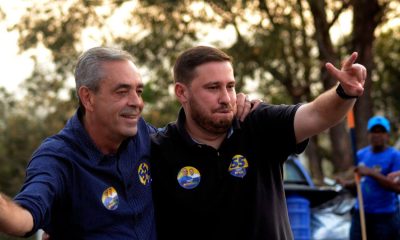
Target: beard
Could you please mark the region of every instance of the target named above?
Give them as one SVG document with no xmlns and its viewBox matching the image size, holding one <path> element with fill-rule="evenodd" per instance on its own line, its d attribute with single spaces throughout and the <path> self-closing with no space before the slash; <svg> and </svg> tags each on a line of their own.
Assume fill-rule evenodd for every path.
<svg viewBox="0 0 400 240">
<path fill-rule="evenodd" d="M 226 133 L 232 125 L 233 115 L 231 117 L 227 117 L 216 119 L 215 117 L 213 120 L 212 116 L 207 115 L 206 110 L 202 109 L 202 105 L 195 99 L 193 97 L 189 100 L 189 104 L 191 111 L 191 117 L 198 126 L 207 131 L 211 133 L 218 134 Z M 233 112 L 233 107 L 229 104 L 223 104 L 217 109 L 212 111 L 212 113 L 229 110 Z"/>
</svg>

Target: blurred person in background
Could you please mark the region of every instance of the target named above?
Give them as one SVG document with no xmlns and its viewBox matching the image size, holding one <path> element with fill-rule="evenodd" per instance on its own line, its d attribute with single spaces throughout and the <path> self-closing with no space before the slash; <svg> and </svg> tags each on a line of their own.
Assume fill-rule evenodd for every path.
<svg viewBox="0 0 400 240">
<path fill-rule="evenodd" d="M 388 119 L 382 116 L 374 116 L 368 120 L 367 128 L 370 145 L 362 149 L 357 152 L 357 165 L 354 171 L 360 175 L 361 179 L 361 185 L 365 216 L 367 239 L 384 239 L 386 240 L 399 239 L 400 220 L 397 193 L 400 193 L 400 185 L 394 182 L 395 174 L 392 173 L 400 170 L 400 153 L 394 148 L 388 145 L 390 137 L 390 123 Z M 359 208 L 359 204 L 357 200 L 352 216 L 352 221 L 350 231 L 350 240 L 362 240 Z M 345 187 L 353 190 L 357 187 L 354 180 L 346 181 L 342 179 L 338 179 L 338 183 L 342 184 Z"/>
</svg>

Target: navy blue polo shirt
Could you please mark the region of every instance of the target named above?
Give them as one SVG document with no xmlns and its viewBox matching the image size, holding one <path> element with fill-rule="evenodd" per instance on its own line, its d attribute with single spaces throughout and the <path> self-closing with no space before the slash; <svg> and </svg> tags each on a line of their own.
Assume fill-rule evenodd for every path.
<svg viewBox="0 0 400 240">
<path fill-rule="evenodd" d="M 293 238 L 290 227 L 285 199 L 283 183 L 283 164 L 289 154 L 298 153 L 304 150 L 307 141 L 297 145 L 294 130 L 294 117 L 299 105 L 288 106 L 284 105 L 271 105 L 263 104 L 248 115 L 243 123 L 234 120 L 232 131 L 217 150 L 207 145 L 198 143 L 190 137 L 184 126 L 186 118 L 182 109 L 177 122 L 169 124 L 164 130 L 152 137 L 152 151 L 151 160 L 153 181 L 152 181 L 157 227 L 157 232 L 159 239 L 275 239 L 284 240 Z"/>
<path fill-rule="evenodd" d="M 149 158 L 150 150 L 150 133 L 155 130 L 141 118 L 138 122 L 138 130 L 137 135 L 124 141 L 115 155 L 103 155 L 96 147 L 85 130 L 79 119 L 80 110 L 68 121 L 64 129 L 57 134 L 46 139 L 35 152 L 27 168 L 25 182 L 19 194 L 15 197 L 15 201 L 31 212 L 34 220 L 34 227 L 30 235 L 40 228 L 49 233 L 52 239 L 156 239 L 154 217 L 154 212 L 152 200 Z"/>
</svg>

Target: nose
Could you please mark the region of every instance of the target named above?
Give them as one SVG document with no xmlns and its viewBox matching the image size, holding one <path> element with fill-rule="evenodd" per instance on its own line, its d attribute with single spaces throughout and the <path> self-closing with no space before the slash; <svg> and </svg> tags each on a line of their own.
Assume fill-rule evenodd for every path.
<svg viewBox="0 0 400 240">
<path fill-rule="evenodd" d="M 130 106 L 139 107 L 143 107 L 143 101 L 141 97 L 136 91 L 132 91 L 129 95 L 128 101 L 128 105 Z"/>
<path fill-rule="evenodd" d="M 223 88 L 220 93 L 220 95 L 219 102 L 222 103 L 230 103 L 231 97 L 227 89 L 225 88 Z"/>
</svg>

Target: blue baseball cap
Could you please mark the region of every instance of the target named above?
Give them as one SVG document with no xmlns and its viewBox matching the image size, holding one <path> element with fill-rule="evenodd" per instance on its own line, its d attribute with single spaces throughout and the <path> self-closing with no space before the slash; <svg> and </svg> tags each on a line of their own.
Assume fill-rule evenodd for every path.
<svg viewBox="0 0 400 240">
<path fill-rule="evenodd" d="M 382 126 L 389 134 L 390 130 L 390 124 L 388 119 L 382 116 L 375 116 L 371 118 L 370 118 L 368 122 L 368 126 L 367 127 L 368 131 L 371 131 L 372 128 L 378 125 Z"/>
</svg>

